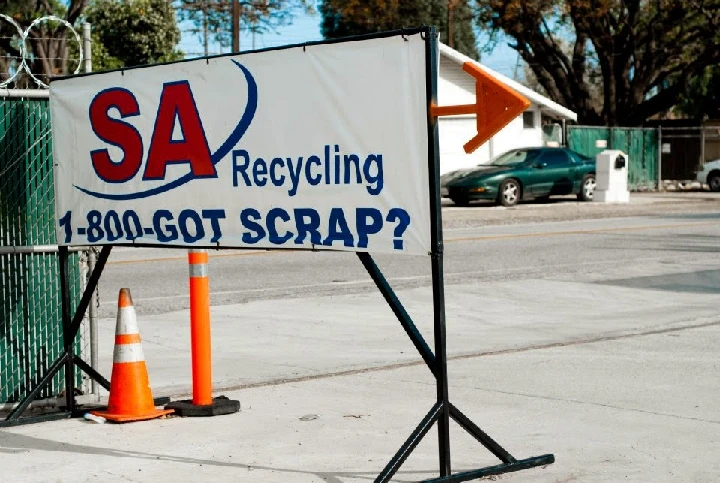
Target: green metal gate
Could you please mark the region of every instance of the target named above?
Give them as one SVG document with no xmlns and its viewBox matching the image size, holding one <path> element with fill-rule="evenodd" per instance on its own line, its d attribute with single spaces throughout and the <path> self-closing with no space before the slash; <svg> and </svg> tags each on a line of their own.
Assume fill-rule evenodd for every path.
<svg viewBox="0 0 720 483">
<path fill-rule="evenodd" d="M 583 126 L 569 126 L 567 129 L 568 147 L 578 152 L 594 158 L 599 153 L 606 149 L 614 149 L 619 150 L 628 155 L 628 188 L 635 191 L 656 189 L 658 185 L 659 145 L 657 129 L 651 128 L 597 127 Z"/>
<path fill-rule="evenodd" d="M 0 98 L 0 406 L 19 401 L 36 383 L 63 350 L 58 257 L 55 238 L 55 216 L 50 121 L 50 115 L 46 91 L 43 98 Z M 70 285 L 72 310 L 79 302 L 84 276 L 81 272 L 78 252 L 71 255 Z M 58 396 L 64 389 L 64 374 L 61 370 L 40 394 L 40 399 Z M 76 343 L 78 354 L 82 351 L 80 336 Z M 75 387 L 82 383 L 79 375 Z"/>
</svg>

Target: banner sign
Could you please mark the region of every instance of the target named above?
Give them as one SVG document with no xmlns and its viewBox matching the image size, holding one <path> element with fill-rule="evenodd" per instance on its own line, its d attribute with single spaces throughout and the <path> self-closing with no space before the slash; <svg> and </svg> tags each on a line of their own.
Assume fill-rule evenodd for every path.
<svg viewBox="0 0 720 483">
<path fill-rule="evenodd" d="M 310 249 L 426 254 L 431 251 L 429 201 L 427 64 L 425 41 L 419 33 L 333 43 L 321 43 L 64 78 L 52 82 L 50 87 L 57 216 L 57 242 L 61 245 L 147 244 L 163 246 Z"/>
</svg>

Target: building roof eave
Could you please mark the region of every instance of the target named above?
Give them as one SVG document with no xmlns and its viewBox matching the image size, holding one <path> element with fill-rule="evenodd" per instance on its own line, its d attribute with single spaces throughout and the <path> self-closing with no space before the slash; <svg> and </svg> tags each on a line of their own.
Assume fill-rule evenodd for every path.
<svg viewBox="0 0 720 483">
<path fill-rule="evenodd" d="M 505 84 L 534 103 L 540 105 L 543 111 L 548 111 L 554 115 L 563 119 L 577 121 L 577 114 L 546 97 L 519 83 L 485 66 L 469 57 L 440 42 L 439 47 L 440 54 L 448 57 L 461 66 L 466 62 L 471 62 L 482 69 L 491 76 Z"/>
</svg>

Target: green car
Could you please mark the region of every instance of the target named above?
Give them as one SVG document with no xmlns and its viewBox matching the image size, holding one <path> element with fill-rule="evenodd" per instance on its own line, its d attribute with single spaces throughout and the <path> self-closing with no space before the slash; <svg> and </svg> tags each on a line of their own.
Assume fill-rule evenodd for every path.
<svg viewBox="0 0 720 483">
<path fill-rule="evenodd" d="M 441 176 L 441 193 L 443 197 L 449 197 L 456 205 L 465 206 L 475 200 L 492 200 L 506 207 L 513 206 L 523 199 L 543 199 L 555 195 L 576 194 L 581 201 L 591 201 L 595 187 L 595 160 L 566 148 L 558 147 L 531 147 L 511 150 L 493 158 L 489 163 L 479 165 L 473 168 L 450 172 Z"/>
</svg>

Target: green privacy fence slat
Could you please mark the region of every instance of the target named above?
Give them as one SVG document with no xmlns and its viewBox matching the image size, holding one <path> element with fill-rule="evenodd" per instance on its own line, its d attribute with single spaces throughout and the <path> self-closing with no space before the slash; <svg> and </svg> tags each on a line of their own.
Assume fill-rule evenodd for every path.
<svg viewBox="0 0 720 483">
<path fill-rule="evenodd" d="M 40 254 L 0 254 L 0 403 L 16 402 L 22 398 L 60 354 L 63 346 L 62 333 L 58 257 L 56 253 Z M 47 99 L 15 99 L 1 98 L 0 103 L 0 246 L 21 246 L 55 244 L 55 223 L 49 107 Z M 82 285 L 78 254 L 72 254 L 70 261 L 71 307 L 78 306 Z M 41 392 L 40 398 L 56 396 L 64 389 L 64 372 L 60 372 Z M 80 351 L 80 336 L 76 342 L 76 350 Z M 77 386 L 82 383 L 78 374 Z"/>
<path fill-rule="evenodd" d="M 567 128 L 568 134 L 568 147 L 585 155 L 594 157 L 605 149 L 615 149 L 620 150 L 628 155 L 628 186 L 630 190 L 653 189 L 657 187 L 658 171 L 658 133 L 656 129 L 641 128 L 599 127 L 572 126 Z M 605 141 L 605 148 L 597 141 Z"/>
</svg>

